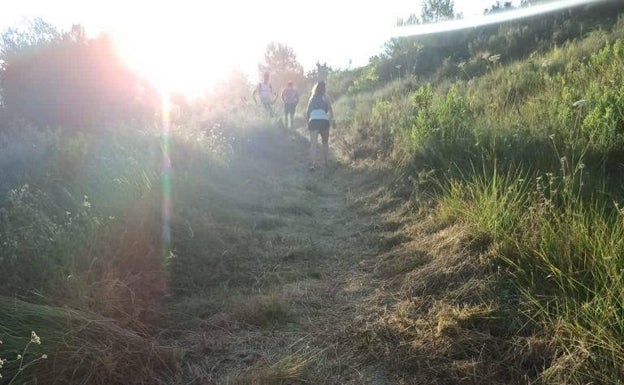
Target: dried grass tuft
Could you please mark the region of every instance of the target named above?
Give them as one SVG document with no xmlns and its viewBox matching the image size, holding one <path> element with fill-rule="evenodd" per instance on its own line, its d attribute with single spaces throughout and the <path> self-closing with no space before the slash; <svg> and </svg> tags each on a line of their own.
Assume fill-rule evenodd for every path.
<svg viewBox="0 0 624 385">
<path fill-rule="evenodd" d="M 0 347 L 0 358 L 12 357 L 22 353 L 33 331 L 40 337 L 41 344 L 29 349 L 25 354 L 28 360 L 36 359 L 44 354 L 48 357 L 37 362 L 18 373 L 18 366 L 5 366 L 2 370 L 3 376 L 11 378 L 19 374 L 20 382 L 35 381 L 39 384 L 53 384 L 66 383 L 104 385 L 124 384 L 129 385 L 167 383 L 178 366 L 181 352 L 176 349 L 162 346 L 145 332 L 132 331 L 119 326 L 115 320 L 102 317 L 98 315 L 59 307 L 33 304 L 6 297 L 0 297 L 0 335 L 3 343 Z"/>
</svg>

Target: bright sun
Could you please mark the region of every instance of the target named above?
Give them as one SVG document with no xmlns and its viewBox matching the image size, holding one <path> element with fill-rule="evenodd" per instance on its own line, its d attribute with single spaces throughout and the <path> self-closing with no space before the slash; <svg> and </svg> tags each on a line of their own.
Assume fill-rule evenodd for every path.
<svg viewBox="0 0 624 385">
<path fill-rule="evenodd" d="M 124 23 L 123 29 L 114 30 L 112 34 L 121 55 L 128 65 L 160 89 L 168 89 L 182 93 L 192 97 L 201 95 L 218 83 L 226 80 L 234 70 L 239 70 L 251 77 L 262 56 L 266 42 L 249 36 L 234 33 L 232 21 L 225 17 L 220 19 L 215 14 L 209 18 L 204 14 L 187 13 L 184 18 L 165 17 L 165 9 L 157 9 L 161 14 L 157 17 L 129 26 Z"/>
<path fill-rule="evenodd" d="M 226 64 L 215 60 L 214 56 L 210 51 L 199 49 L 190 42 L 182 40 L 175 43 L 169 40 L 174 37 L 167 37 L 152 35 L 137 34 L 116 39 L 121 58 L 133 69 L 161 90 L 166 89 L 182 93 L 189 97 L 200 96 L 217 83 L 224 80 L 230 70 Z"/>
</svg>

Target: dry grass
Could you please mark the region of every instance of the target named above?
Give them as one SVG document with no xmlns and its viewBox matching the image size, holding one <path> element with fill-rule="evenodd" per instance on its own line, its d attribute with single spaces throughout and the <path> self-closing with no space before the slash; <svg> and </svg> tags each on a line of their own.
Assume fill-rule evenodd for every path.
<svg viewBox="0 0 624 385">
<path fill-rule="evenodd" d="M 219 239 L 235 233 L 226 216 L 212 218 L 213 228 L 194 225 L 193 249 L 188 243 L 179 248 L 178 262 L 192 257 L 194 272 L 188 273 L 189 266 L 180 265 L 179 277 L 201 271 L 193 285 L 198 290 L 178 293 L 169 310 L 172 331 L 167 338 L 189 350 L 181 371 L 181 382 L 187 384 L 384 384 L 387 377 L 383 366 L 370 362 L 354 344 L 352 328 L 358 301 L 370 287 L 349 287 L 350 276 L 359 274 L 358 263 L 375 252 L 382 228 L 377 223 L 376 208 L 359 198 L 364 194 L 369 194 L 388 170 L 371 171 L 367 164 L 352 168 L 339 162 L 313 175 L 306 170 L 307 155 L 298 141 L 290 141 L 288 147 L 276 139 L 276 151 L 281 151 L 282 157 L 265 157 L 266 149 L 255 148 L 249 159 L 241 159 L 230 171 L 242 177 L 245 187 L 241 190 L 234 178 L 218 188 L 229 193 L 230 207 L 247 214 L 249 220 L 240 222 L 238 236 L 219 245 Z M 375 204 L 396 208 L 400 203 L 383 189 L 375 190 Z M 400 229 L 399 223 L 385 225 L 388 231 Z M 208 277 L 204 287 L 198 285 L 200 276 Z M 238 280 L 236 273 L 244 273 L 248 280 Z M 221 249 L 234 250 L 222 256 Z M 267 146 L 262 140 L 256 146 Z"/>
<path fill-rule="evenodd" d="M 272 134 L 256 138 L 248 158 L 236 159 L 215 186 L 207 182 L 185 197 L 184 206 L 196 208 L 174 214 L 175 258 L 170 266 L 175 290 L 165 308 L 161 342 L 181 349 L 164 349 L 149 339 L 138 321 L 131 332 L 106 319 L 88 316 L 56 308 L 61 322 L 47 329 L 69 331 L 65 339 L 39 326 L 45 322 L 24 323 L 26 334 L 31 328 L 65 350 L 46 351 L 56 358 L 36 367 L 38 376 L 54 371 L 76 383 L 257 384 L 356 384 L 360 385 L 411 384 L 523 384 L 536 377 L 553 356 L 548 338 L 521 330 L 512 305 L 513 298 L 502 294 L 498 272 L 490 263 L 491 245 L 485 240 L 470 239 L 462 227 L 436 217 L 415 216 L 419 211 L 394 193 L 404 181 L 378 163 L 362 162 L 348 166 L 338 162 L 321 173 L 309 174 L 305 169 L 306 157 L 300 142 L 279 140 Z M 147 221 L 128 226 L 119 256 L 127 264 L 102 266 L 102 270 L 124 275 L 129 281 L 108 279 L 89 269 L 94 286 L 75 287 L 73 293 L 100 293 L 111 298 L 109 311 L 142 308 L 149 298 L 159 299 L 161 286 L 133 273 L 142 257 L 152 256 L 157 234 Z M 148 284 L 144 298 L 133 295 L 140 292 L 131 282 Z M 128 312 L 128 319 L 142 319 L 141 315 Z M 151 315 L 160 303 L 154 300 Z M 62 367 L 48 367 L 50 361 Z M 176 354 L 184 350 L 184 360 Z"/>
<path fill-rule="evenodd" d="M 224 311 L 210 317 L 206 322 L 206 327 L 212 326 L 224 329 L 237 329 L 243 326 L 267 327 L 295 321 L 292 309 L 288 298 L 284 298 L 277 295 L 268 295 L 252 296 L 248 295 L 238 298 L 232 299 L 232 304 Z"/>
<path fill-rule="evenodd" d="M 142 220 L 132 220 L 119 229 L 97 235 L 92 239 L 90 247 L 81 258 L 91 262 L 87 269 L 78 269 L 66 278 L 64 282 L 59 282 L 59 290 L 64 298 L 63 302 L 67 306 L 96 313 L 106 317 L 113 318 L 125 326 L 136 327 L 154 322 L 160 318 L 159 311 L 164 297 L 168 290 L 168 274 L 162 263 L 163 255 L 160 246 L 160 231 L 153 224 L 155 219 L 138 216 Z M 113 238 L 115 242 L 111 248 Z"/>
<path fill-rule="evenodd" d="M 270 364 L 265 363 L 261 363 L 255 368 L 251 368 L 247 374 L 228 382 L 234 385 L 271 385 L 304 384 L 308 383 L 307 374 L 309 368 L 318 358 L 319 352 L 314 350 L 305 352 L 299 352 L 287 355 Z"/>
<path fill-rule="evenodd" d="M 522 317 L 514 310 L 514 296 L 505 292 L 499 272 L 485 255 L 489 250 L 482 241 L 471 239 L 461 226 L 440 222 L 439 218 L 432 216 L 414 222 L 399 229 L 406 241 L 363 265 L 364 269 L 377 278 L 379 289 L 370 296 L 362 311 L 366 312 L 356 324 L 354 330 L 360 339 L 361 348 L 367 351 L 372 359 L 381 360 L 389 369 L 395 382 L 405 384 L 525 384 L 534 381 L 549 364 L 555 354 L 551 338 L 523 329 Z"/>
<path fill-rule="evenodd" d="M 2 318 L 0 333 L 3 343 L 0 347 L 0 356 L 12 358 L 23 352 L 33 330 L 41 337 L 41 344 L 34 349 L 30 347 L 24 354 L 30 362 L 46 353 L 47 359 L 40 360 L 20 373 L 15 365 L 2 368 L 3 377 L 11 378 L 17 375 L 15 383 L 24 383 L 34 381 L 39 384 L 142 384 L 170 383 L 181 359 L 181 351 L 161 346 L 155 339 L 148 337 L 146 333 L 134 332 L 119 326 L 116 321 L 94 314 L 57 307 L 31 304 L 6 297 L 0 297 L 0 312 Z"/>
</svg>

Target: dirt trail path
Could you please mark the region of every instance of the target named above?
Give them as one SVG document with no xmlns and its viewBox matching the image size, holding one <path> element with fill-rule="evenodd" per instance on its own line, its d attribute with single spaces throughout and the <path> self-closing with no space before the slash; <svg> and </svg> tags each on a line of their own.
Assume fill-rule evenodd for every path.
<svg viewBox="0 0 624 385">
<path fill-rule="evenodd" d="M 249 220 L 248 232 L 238 240 L 248 242 L 245 258 L 236 262 L 251 278 L 244 283 L 223 285 L 209 293 L 213 311 L 207 311 L 202 320 L 180 338 L 180 343 L 188 351 L 182 383 L 196 384 L 388 384 L 382 366 L 368 360 L 353 326 L 354 320 L 359 319 L 364 299 L 375 289 L 376 283 L 359 268 L 361 262 L 376 255 L 382 220 L 369 203 L 385 199 L 379 188 L 383 172 L 364 169 L 355 169 L 335 159 L 327 168 L 314 172 L 308 171 L 308 142 L 302 132 L 267 130 L 254 135 L 240 150 L 246 154 L 230 166 L 241 185 L 232 187 L 237 193 L 235 200 Z"/>
</svg>

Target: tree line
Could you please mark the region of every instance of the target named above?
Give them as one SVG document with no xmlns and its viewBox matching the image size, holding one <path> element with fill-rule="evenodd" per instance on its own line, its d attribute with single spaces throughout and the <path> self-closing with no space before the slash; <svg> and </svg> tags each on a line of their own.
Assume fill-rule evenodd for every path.
<svg viewBox="0 0 624 385">
<path fill-rule="evenodd" d="M 1 37 L 0 57 L 2 64 L 0 75 L 0 85 L 2 92 L 2 113 L 5 121 L 17 117 L 25 119 L 32 124 L 43 127 L 88 128 L 98 124 L 152 118 L 159 105 L 158 95 L 154 87 L 127 67 L 117 53 L 112 39 L 104 34 L 94 38 L 86 38 L 83 26 L 74 25 L 70 31 L 63 33 L 41 19 L 35 19 L 23 29 L 11 28 L 4 31 Z"/>
</svg>

